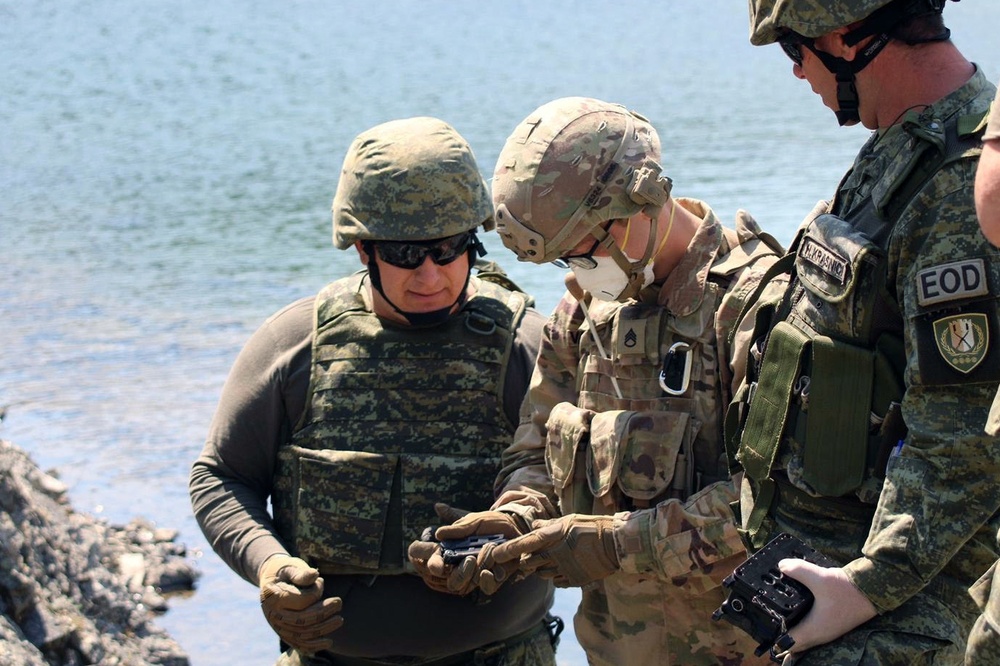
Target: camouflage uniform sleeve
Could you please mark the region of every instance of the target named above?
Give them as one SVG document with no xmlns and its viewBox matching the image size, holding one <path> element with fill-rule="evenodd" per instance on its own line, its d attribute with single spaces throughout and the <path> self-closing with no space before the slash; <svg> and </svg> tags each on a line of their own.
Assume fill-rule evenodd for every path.
<svg viewBox="0 0 1000 666">
<path fill-rule="evenodd" d="M 945 567 L 976 579 L 972 569 L 984 570 L 990 563 L 969 562 L 961 549 L 1000 508 L 1000 447 L 983 430 L 1000 374 L 998 354 L 989 350 L 998 329 L 996 290 L 1000 284 L 998 253 L 980 234 L 974 212 L 971 186 L 976 162 L 964 159 L 940 170 L 897 222 L 889 248 L 889 285 L 896 290 L 903 320 L 906 359 L 903 413 L 909 432 L 900 454 L 892 457 L 862 557 L 844 567 L 849 577 L 881 613 L 893 609 L 918 592 Z M 991 292 L 974 300 L 967 298 L 928 307 L 927 286 L 946 265 L 979 273 Z M 949 362 L 941 326 L 956 315 L 976 330 L 971 343 L 982 345 L 984 354 L 977 367 L 959 370 Z"/>
<path fill-rule="evenodd" d="M 745 549 L 737 532 L 729 504 L 739 498 L 731 481 L 723 481 L 708 486 L 684 501 L 670 499 L 650 508 L 617 515 L 615 534 L 616 546 L 622 572 L 636 574 L 652 574 L 665 581 L 685 577 L 689 585 L 698 580 L 704 581 L 705 590 L 718 586 L 721 579 L 712 581 L 690 574 L 702 571 L 708 573 L 714 570 L 723 576 L 731 572 L 707 565 L 734 556 L 745 556 Z"/>
<path fill-rule="evenodd" d="M 983 141 L 1000 140 L 1000 89 L 999 87 L 994 98 L 987 126 L 983 136 Z"/>
<path fill-rule="evenodd" d="M 511 446 L 503 453 L 500 472 L 495 485 L 497 497 L 494 507 L 517 513 L 529 521 L 536 518 L 550 518 L 559 516 L 554 491 L 545 463 L 546 425 L 552 408 L 561 401 L 576 402 L 577 351 L 574 334 L 579 328 L 582 315 L 576 300 L 566 293 L 542 330 L 540 346 L 528 393 L 521 406 L 520 421 Z"/>
</svg>

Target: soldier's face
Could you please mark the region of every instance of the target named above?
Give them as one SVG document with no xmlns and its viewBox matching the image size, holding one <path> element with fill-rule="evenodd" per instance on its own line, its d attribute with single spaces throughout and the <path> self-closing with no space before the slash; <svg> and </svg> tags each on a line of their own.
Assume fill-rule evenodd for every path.
<svg viewBox="0 0 1000 666">
<path fill-rule="evenodd" d="M 800 46 L 801 64 L 793 62 L 793 75 L 810 83 L 813 92 L 819 96 L 825 106 L 835 112 L 839 111 L 838 86 L 835 74 L 831 72 L 816 54 L 817 50 L 842 59 L 852 60 L 860 49 L 871 42 L 873 38 L 868 38 L 858 46 L 847 47 L 842 37 L 846 29 L 842 28 L 826 34 L 813 40 L 811 47 Z M 862 107 L 860 113 L 865 126 L 871 129 L 877 128 L 877 123 L 866 115 L 864 101 L 873 97 L 865 88 L 868 80 L 864 69 L 855 76 L 855 85 L 857 86 Z M 855 125 L 855 121 L 846 124 Z"/>
<path fill-rule="evenodd" d="M 431 312 L 455 304 L 465 285 L 470 268 L 468 252 L 464 252 L 454 260 L 442 265 L 435 262 L 431 256 L 426 256 L 421 264 L 412 269 L 401 268 L 384 261 L 376 250 L 376 258 L 385 297 L 405 312 L 420 313 Z M 394 320 L 405 321 L 382 297 L 376 290 L 372 290 L 374 312 L 380 316 Z M 368 257 L 359 246 L 362 262 L 367 264 Z"/>
</svg>

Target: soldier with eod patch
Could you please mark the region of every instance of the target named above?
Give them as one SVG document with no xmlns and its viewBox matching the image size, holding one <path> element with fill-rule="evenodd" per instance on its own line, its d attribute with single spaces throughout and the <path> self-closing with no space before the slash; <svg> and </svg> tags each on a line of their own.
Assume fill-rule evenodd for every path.
<svg viewBox="0 0 1000 666">
<path fill-rule="evenodd" d="M 777 272 L 789 276 L 792 284 L 781 298 L 760 306 L 744 389 L 731 409 L 733 467 L 745 473 L 738 516 L 747 546 L 756 551 L 778 532 L 792 533 L 842 565 L 825 570 L 800 559 L 783 560 L 779 569 L 812 589 L 816 605 L 777 643 L 795 665 L 914 664 L 962 664 L 968 634 L 979 612 L 967 590 L 997 558 L 995 535 L 1000 521 L 1000 447 L 983 429 L 1000 375 L 1000 350 L 997 346 L 1000 254 L 980 233 L 972 194 L 986 116 L 996 89 L 977 66 L 959 52 L 941 18 L 945 0 L 749 0 L 753 44 L 779 43 L 792 61 L 792 74 L 808 83 L 844 126 L 860 123 L 874 131 L 829 201 L 820 202 L 805 220 Z"/>
</svg>

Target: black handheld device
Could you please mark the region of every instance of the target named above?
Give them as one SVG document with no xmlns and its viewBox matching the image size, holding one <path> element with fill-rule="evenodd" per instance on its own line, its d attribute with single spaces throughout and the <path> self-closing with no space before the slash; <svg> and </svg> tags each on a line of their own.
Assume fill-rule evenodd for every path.
<svg viewBox="0 0 1000 666">
<path fill-rule="evenodd" d="M 476 556 L 487 543 L 501 543 L 507 540 L 503 534 L 492 534 L 490 535 L 474 535 L 461 539 L 441 541 L 442 557 L 447 564 L 459 564 L 466 556 Z"/>
<path fill-rule="evenodd" d="M 814 597 L 806 586 L 792 578 L 784 575 L 778 570 L 778 561 L 788 558 L 803 559 L 823 567 L 836 567 L 841 565 L 789 534 L 782 532 L 735 569 L 722 583 L 729 591 L 729 596 L 712 615 L 713 620 L 724 619 L 743 630 L 759 643 L 755 653 L 758 657 L 768 650 L 773 661 L 780 662 L 774 649 L 775 644 L 781 652 L 792 646 L 786 631 L 800 621 L 813 605 Z"/>
</svg>

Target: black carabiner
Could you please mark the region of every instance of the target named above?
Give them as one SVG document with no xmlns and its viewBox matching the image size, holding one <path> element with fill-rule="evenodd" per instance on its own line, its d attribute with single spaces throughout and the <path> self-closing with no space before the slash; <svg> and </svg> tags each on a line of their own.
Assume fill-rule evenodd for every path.
<svg viewBox="0 0 1000 666">
<path fill-rule="evenodd" d="M 692 361 L 691 346 L 685 342 L 676 342 L 670 348 L 664 358 L 662 368 L 659 374 L 659 385 L 666 393 L 676 396 L 684 395 L 687 391 L 690 379 Z"/>
</svg>

